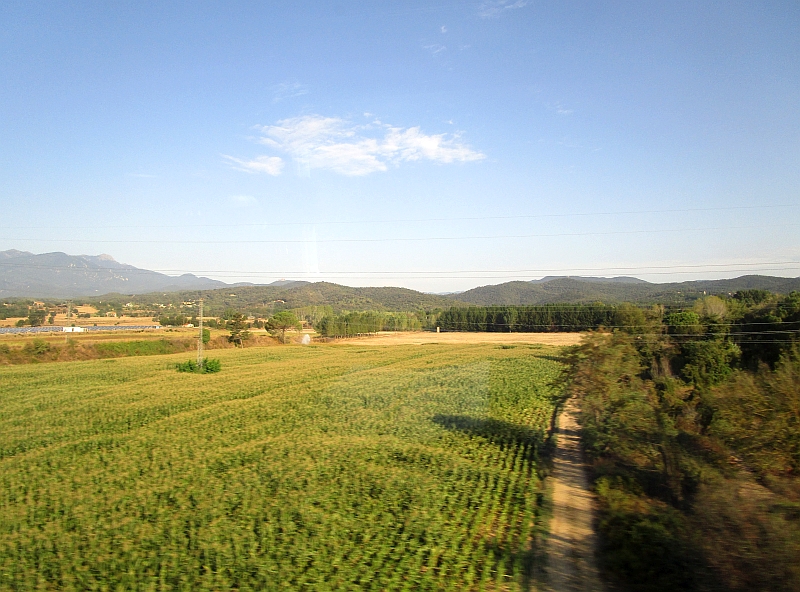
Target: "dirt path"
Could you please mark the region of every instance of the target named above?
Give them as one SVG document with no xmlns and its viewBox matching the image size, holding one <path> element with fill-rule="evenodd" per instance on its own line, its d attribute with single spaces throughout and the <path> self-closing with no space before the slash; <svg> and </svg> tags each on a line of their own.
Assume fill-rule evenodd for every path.
<svg viewBox="0 0 800 592">
<path fill-rule="evenodd" d="M 557 592 L 604 591 L 598 572 L 595 560 L 595 552 L 597 541 L 594 529 L 594 501 L 580 447 L 578 427 L 576 416 L 578 410 L 574 400 L 570 399 L 559 417 L 559 426 L 556 430 L 557 438 L 557 448 L 554 459 L 553 484 L 553 513 L 547 551 L 548 555 L 547 578 L 550 590 Z"/>
</svg>

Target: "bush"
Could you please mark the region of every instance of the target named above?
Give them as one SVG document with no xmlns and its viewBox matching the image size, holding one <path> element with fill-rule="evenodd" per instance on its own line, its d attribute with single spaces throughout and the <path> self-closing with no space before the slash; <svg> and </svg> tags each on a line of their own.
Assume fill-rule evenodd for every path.
<svg viewBox="0 0 800 592">
<path fill-rule="evenodd" d="M 190 359 L 189 361 L 181 363 L 176 363 L 176 368 L 178 372 L 198 372 L 198 366 L 196 362 Z"/>
<path fill-rule="evenodd" d="M 750 470 L 763 477 L 768 474 L 794 476 L 800 475 L 800 423 L 797 418 L 800 407 L 800 347 L 782 358 L 773 372 L 763 366 L 757 374 L 737 370 L 728 381 L 713 391 L 713 399 L 717 410 L 709 432 L 720 438 L 744 460 Z"/>
<path fill-rule="evenodd" d="M 191 360 L 181 363 L 176 364 L 176 368 L 178 372 L 207 373 L 215 373 L 221 371 L 221 362 L 217 359 L 209 359 L 205 358 L 201 368 L 195 361 Z"/>
<path fill-rule="evenodd" d="M 603 512 L 599 527 L 602 535 L 603 559 L 606 568 L 624 577 L 632 590 L 651 592 L 693 589 L 695 583 L 694 578 L 696 551 L 688 542 L 686 521 L 680 512 L 662 503 L 644 501 L 642 497 L 625 491 L 625 487 L 604 476 L 596 481 L 596 490 Z"/>
<path fill-rule="evenodd" d="M 221 363 L 219 359 L 204 359 L 203 370 L 206 373 L 215 373 L 221 371 Z"/>
<path fill-rule="evenodd" d="M 681 370 L 681 374 L 687 382 L 701 388 L 720 384 L 731 375 L 733 363 L 738 359 L 740 351 L 736 345 L 726 340 L 709 340 L 705 341 L 695 340 L 684 344 L 681 349 L 682 357 L 685 364 Z"/>
<path fill-rule="evenodd" d="M 47 353 L 50 349 L 50 345 L 45 341 L 41 339 L 34 339 L 33 342 L 26 343 L 23 349 L 26 353 L 34 355 L 41 355 Z"/>
</svg>

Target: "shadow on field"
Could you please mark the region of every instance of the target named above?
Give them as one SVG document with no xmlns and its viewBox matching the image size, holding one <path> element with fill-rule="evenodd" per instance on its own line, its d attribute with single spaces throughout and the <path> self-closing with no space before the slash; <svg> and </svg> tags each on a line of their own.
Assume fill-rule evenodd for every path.
<svg viewBox="0 0 800 592">
<path fill-rule="evenodd" d="M 485 438 L 490 441 L 507 445 L 532 445 L 535 449 L 544 441 L 544 435 L 542 430 L 495 419 L 484 419 L 461 415 L 446 415 L 438 414 L 432 417 L 432 421 L 448 430 L 461 432 L 469 435 Z"/>
<path fill-rule="evenodd" d="M 560 364 L 568 364 L 569 360 L 566 356 L 562 355 L 540 354 L 536 354 L 536 358 L 542 359 L 559 363 Z"/>
</svg>

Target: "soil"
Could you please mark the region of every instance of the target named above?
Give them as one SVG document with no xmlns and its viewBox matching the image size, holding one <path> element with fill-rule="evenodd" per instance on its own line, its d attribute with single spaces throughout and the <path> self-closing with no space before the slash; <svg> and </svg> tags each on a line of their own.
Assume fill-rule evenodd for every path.
<svg viewBox="0 0 800 592">
<path fill-rule="evenodd" d="M 559 417 L 556 433 L 557 443 L 552 477 L 553 513 L 547 545 L 547 572 L 548 590 L 560 592 L 601 591 L 605 589 L 600 578 L 596 562 L 597 537 L 594 529 L 596 508 L 579 440 L 579 427 L 577 421 L 578 408 L 574 399 L 570 399 Z"/>
</svg>

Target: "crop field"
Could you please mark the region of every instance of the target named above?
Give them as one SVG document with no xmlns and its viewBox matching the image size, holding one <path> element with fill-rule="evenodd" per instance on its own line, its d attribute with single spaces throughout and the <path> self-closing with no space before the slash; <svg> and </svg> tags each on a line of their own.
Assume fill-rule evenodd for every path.
<svg viewBox="0 0 800 592">
<path fill-rule="evenodd" d="M 429 345 L 387 347 L 348 345 L 291 346 L 214 351 L 223 364 L 221 373 L 202 375 L 175 372 L 174 363 L 188 359 L 188 354 L 0 367 L 0 590 L 259 590 L 288 589 L 339 590 L 525 590 L 537 563 L 537 544 L 542 528 L 543 493 L 537 461 L 557 393 L 549 384 L 559 374 L 558 349 L 540 345 Z"/>
</svg>

